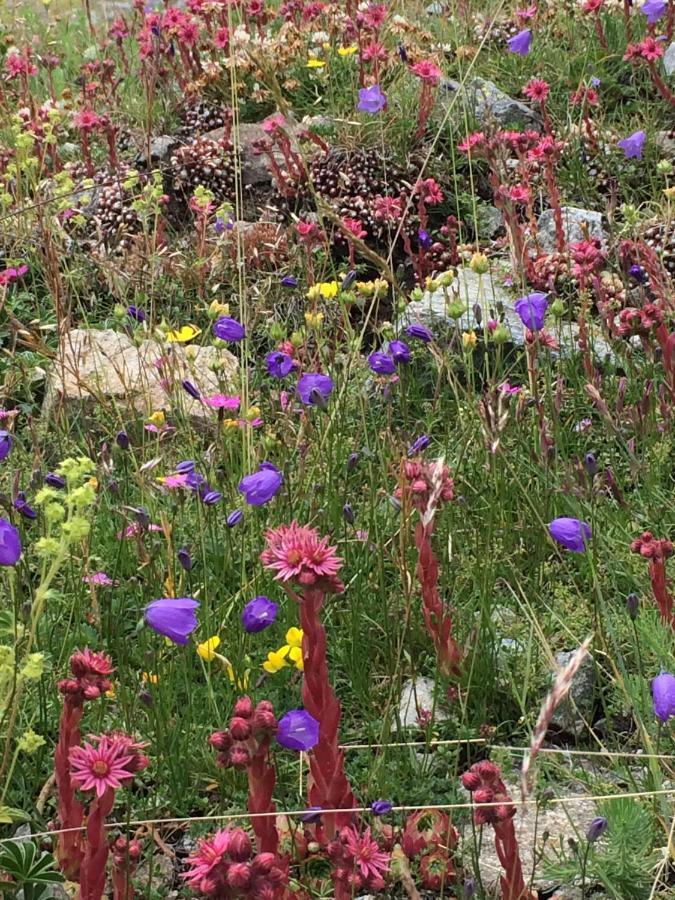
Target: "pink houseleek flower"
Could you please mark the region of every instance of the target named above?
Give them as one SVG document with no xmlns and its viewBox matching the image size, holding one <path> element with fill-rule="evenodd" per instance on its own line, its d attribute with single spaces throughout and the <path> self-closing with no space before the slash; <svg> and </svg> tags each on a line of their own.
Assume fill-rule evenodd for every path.
<svg viewBox="0 0 675 900">
<path fill-rule="evenodd" d="M 282 525 L 266 533 L 266 549 L 260 554 L 263 565 L 276 573 L 276 579 L 283 582 L 294 581 L 303 586 L 317 586 L 327 591 L 338 593 L 343 590 L 343 585 L 337 576 L 342 564 L 342 559 L 337 556 L 335 546 L 330 546 L 327 537 L 321 538 L 317 530 L 306 526 L 301 526 L 295 521 L 288 525 Z"/>
<path fill-rule="evenodd" d="M 84 791 L 94 791 L 99 798 L 110 788 L 117 789 L 133 778 L 136 769 L 134 745 L 113 736 L 104 735 L 98 739 L 97 745 L 86 742 L 80 747 L 72 747 L 69 756 L 71 779 L 74 786 Z"/>
</svg>

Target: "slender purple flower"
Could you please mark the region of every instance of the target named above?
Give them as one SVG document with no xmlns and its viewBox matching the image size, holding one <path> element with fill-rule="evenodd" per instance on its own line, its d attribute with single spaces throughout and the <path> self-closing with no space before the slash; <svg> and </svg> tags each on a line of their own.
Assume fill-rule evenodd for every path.
<svg viewBox="0 0 675 900">
<path fill-rule="evenodd" d="M 409 447 L 407 452 L 408 456 L 414 456 L 428 448 L 430 444 L 430 438 L 428 435 L 422 434 L 414 440 Z"/>
<path fill-rule="evenodd" d="M 420 245 L 424 250 L 428 250 L 431 246 L 433 242 L 431 237 L 426 230 L 420 229 L 418 232 L 418 240 Z"/>
<path fill-rule="evenodd" d="M 229 528 L 233 528 L 242 521 L 243 521 L 244 515 L 243 511 L 239 510 L 234 510 L 227 516 L 226 521 L 226 526 Z"/>
<path fill-rule="evenodd" d="M 297 391 L 302 402 L 306 405 L 322 405 L 321 401 L 325 403 L 335 387 L 331 377 L 318 373 L 305 373 L 299 380 L 297 386 Z"/>
<path fill-rule="evenodd" d="M 297 278 L 293 276 L 285 276 L 281 279 L 280 283 L 283 287 L 290 288 L 296 288 L 299 282 Z"/>
<path fill-rule="evenodd" d="M 432 331 L 426 326 L 420 323 L 413 323 L 405 329 L 407 336 L 412 339 L 417 339 L 421 340 L 425 343 L 431 342 L 434 338 Z"/>
<path fill-rule="evenodd" d="M 530 51 L 532 39 L 532 33 L 531 29 L 524 29 L 507 41 L 507 45 L 510 52 L 515 53 L 523 57 L 527 56 Z"/>
<path fill-rule="evenodd" d="M 13 507 L 24 517 L 32 520 L 37 518 L 37 512 L 27 503 L 25 492 L 18 492 L 16 497 L 13 502 Z"/>
<path fill-rule="evenodd" d="M 283 475 L 274 465 L 268 462 L 263 462 L 257 472 L 243 477 L 238 486 L 238 490 L 244 495 L 247 503 L 254 506 L 262 506 L 271 500 L 279 491 L 283 483 Z"/>
<path fill-rule="evenodd" d="M 189 550 L 185 545 L 178 550 L 177 555 L 178 560 L 182 567 L 185 571 L 189 571 L 194 567 L 194 562 Z"/>
<path fill-rule="evenodd" d="M 667 672 L 662 672 L 652 680 L 652 693 L 654 714 L 665 724 L 671 717 L 675 716 L 675 676 Z"/>
<path fill-rule="evenodd" d="M 211 489 L 208 489 L 200 493 L 200 498 L 204 504 L 209 506 L 217 504 L 222 498 L 222 493 Z"/>
<path fill-rule="evenodd" d="M 632 621 L 636 620 L 638 615 L 640 604 L 640 597 L 635 593 L 630 593 L 626 599 L 626 608 L 629 616 Z"/>
<path fill-rule="evenodd" d="M 375 351 L 368 356 L 368 364 L 371 370 L 377 374 L 382 375 L 390 375 L 395 373 L 396 369 L 396 363 L 392 357 L 385 353 Z"/>
<path fill-rule="evenodd" d="M 347 471 L 353 471 L 356 467 L 359 461 L 360 457 L 359 453 L 353 452 L 349 454 L 347 461 Z"/>
<path fill-rule="evenodd" d="M 184 390 L 194 399 L 198 401 L 201 399 L 201 395 L 199 391 L 195 385 L 189 380 L 185 379 L 181 383 Z"/>
<path fill-rule="evenodd" d="M 255 597 L 247 603 L 242 612 L 241 619 L 245 631 L 252 634 L 261 632 L 274 623 L 278 613 L 278 605 L 265 596 L 261 595 Z"/>
<path fill-rule="evenodd" d="M 641 265 L 637 264 L 632 264 L 629 269 L 629 273 L 630 277 L 640 284 L 644 284 L 647 280 L 647 276 L 645 271 Z"/>
<path fill-rule="evenodd" d="M 553 539 L 558 543 L 567 549 L 573 552 L 582 553 L 586 551 L 586 544 L 591 538 L 591 530 L 589 524 L 578 519 L 566 517 L 560 517 L 553 520 L 549 525 L 549 531 Z"/>
<path fill-rule="evenodd" d="M 392 811 L 393 805 L 391 802 L 384 800 L 376 800 L 371 805 L 371 809 L 372 813 L 376 816 L 382 816 Z"/>
<path fill-rule="evenodd" d="M 376 114 L 383 110 L 387 104 L 386 97 L 377 83 L 369 88 L 363 88 L 359 90 L 359 101 L 357 107 L 358 111 L 372 114 Z"/>
<path fill-rule="evenodd" d="M 144 615 L 146 624 L 158 633 L 168 638 L 175 643 L 183 645 L 187 644 L 189 635 L 196 629 L 197 623 L 196 609 L 200 606 L 199 602 L 191 598 L 161 598 L 147 605 Z"/>
<path fill-rule="evenodd" d="M 518 299 L 514 304 L 514 308 L 523 323 L 525 327 L 534 332 L 541 330 L 543 328 L 546 311 L 549 303 L 547 295 L 541 292 L 534 292 Z"/>
<path fill-rule="evenodd" d="M 268 374 L 276 378 L 283 379 L 292 371 L 295 366 L 295 362 L 291 356 L 281 351 L 272 351 L 266 355 L 266 364 Z"/>
<path fill-rule="evenodd" d="M 128 306 L 126 311 L 128 316 L 136 321 L 140 323 L 144 322 L 146 319 L 146 314 L 143 309 L 134 305 Z"/>
<path fill-rule="evenodd" d="M 347 291 L 351 286 L 357 278 L 357 274 L 356 270 L 351 269 L 346 275 L 343 280 L 341 284 L 341 291 Z"/>
<path fill-rule="evenodd" d="M 346 503 L 348 504 L 344 504 L 342 512 L 343 517 L 348 524 L 353 525 L 355 521 L 355 515 L 351 504 Z"/>
<path fill-rule="evenodd" d="M 175 471 L 180 474 L 190 474 L 195 472 L 196 465 L 194 460 L 188 459 L 179 462 L 175 467 Z"/>
<path fill-rule="evenodd" d="M 320 806 L 310 806 L 300 818 L 303 823 L 310 824 L 315 824 L 321 821 L 321 816 L 323 808 Z"/>
<path fill-rule="evenodd" d="M 649 25 L 653 25 L 661 19 L 667 10 L 667 3 L 662 0 L 648 0 L 640 7 L 639 11 L 647 17 L 647 22 Z"/>
<path fill-rule="evenodd" d="M 129 448 L 130 444 L 129 438 L 126 432 L 122 430 L 116 434 L 116 442 L 122 450 L 126 450 Z"/>
<path fill-rule="evenodd" d="M 64 477 L 52 472 L 48 472 L 44 479 L 45 484 L 53 488 L 58 489 L 64 489 L 66 485 L 66 480 Z"/>
<path fill-rule="evenodd" d="M 392 340 L 388 346 L 388 352 L 397 364 L 404 364 L 409 362 L 411 358 L 411 353 L 410 349 L 406 343 L 400 340 Z"/>
<path fill-rule="evenodd" d="M 587 829 L 586 834 L 587 841 L 590 843 L 596 842 L 606 831 L 608 827 L 608 820 L 604 817 L 598 816 L 593 818 Z"/>
<path fill-rule="evenodd" d="M 243 325 L 236 320 L 225 316 L 218 319 L 214 324 L 212 329 L 215 336 L 223 341 L 232 342 L 239 342 L 244 339 L 246 331 Z"/>
<path fill-rule="evenodd" d="M 11 524 L 8 520 L 0 517 L 0 566 L 12 566 L 16 564 L 21 556 L 22 550 L 21 542 L 19 533 L 15 526 Z"/>
<path fill-rule="evenodd" d="M 625 158 L 635 158 L 641 161 L 643 149 L 646 141 L 646 133 L 642 130 L 638 130 L 627 137 L 617 142 L 618 147 L 624 151 Z"/>
<path fill-rule="evenodd" d="M 7 430 L 0 430 L 0 462 L 7 458 L 13 446 L 13 437 Z"/>
<path fill-rule="evenodd" d="M 291 710 L 279 721 L 276 736 L 278 743 L 285 748 L 298 751 L 307 752 L 317 744 L 319 739 L 319 722 L 305 710 Z"/>
</svg>

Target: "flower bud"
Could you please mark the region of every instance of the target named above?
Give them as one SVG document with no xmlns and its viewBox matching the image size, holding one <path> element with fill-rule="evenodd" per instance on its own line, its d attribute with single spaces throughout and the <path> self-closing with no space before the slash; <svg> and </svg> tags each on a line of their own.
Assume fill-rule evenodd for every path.
<svg viewBox="0 0 675 900">
<path fill-rule="evenodd" d="M 355 521 L 355 516 L 352 508 L 350 504 L 345 504 L 342 511 L 343 517 L 348 524 L 353 525 Z"/>
<path fill-rule="evenodd" d="M 253 731 L 257 733 L 264 732 L 272 732 L 276 731 L 277 725 L 277 721 L 272 711 L 256 709 L 252 720 Z"/>
<path fill-rule="evenodd" d="M 193 568 L 194 562 L 189 551 L 187 547 L 182 547 L 177 551 L 177 556 L 178 560 L 182 567 L 185 571 L 189 571 Z"/>
<path fill-rule="evenodd" d="M 559 318 L 565 315 L 566 311 L 566 306 L 564 302 L 561 298 L 557 298 L 549 305 L 549 310 L 554 317 Z"/>
<path fill-rule="evenodd" d="M 586 833 L 586 837 L 589 843 L 592 843 L 598 840 L 604 834 L 608 827 L 608 821 L 605 817 L 597 816 L 591 822 Z"/>
<path fill-rule="evenodd" d="M 225 880 L 228 886 L 237 892 L 241 891 L 245 891 L 249 888 L 251 880 L 251 872 L 249 867 L 246 862 L 238 862 L 231 865 L 226 872 Z"/>
<path fill-rule="evenodd" d="M 247 741 L 251 734 L 251 725 L 246 719 L 234 716 L 230 723 L 230 732 L 234 740 L 241 741 Z"/>
<path fill-rule="evenodd" d="M 478 804 L 483 804 L 492 803 L 494 800 L 494 792 L 489 788 L 482 786 L 474 791 L 473 800 Z"/>
<path fill-rule="evenodd" d="M 244 747 L 240 745 L 231 748 L 229 752 L 229 761 L 232 766 L 239 769 L 244 769 L 249 765 L 250 759 L 250 752 Z"/>
<path fill-rule="evenodd" d="M 254 875 L 268 875 L 274 867 L 275 861 L 275 854 L 268 852 L 256 854 L 251 864 L 251 870 Z"/>
<path fill-rule="evenodd" d="M 628 614 L 632 621 L 636 620 L 638 614 L 640 602 L 639 597 L 636 593 L 630 593 L 626 599 L 626 606 Z"/>
<path fill-rule="evenodd" d="M 590 478 L 594 477 L 598 470 L 598 466 L 597 461 L 595 456 L 591 451 L 585 455 L 584 460 L 584 467 L 586 471 Z"/>
<path fill-rule="evenodd" d="M 215 749 L 221 751 L 229 749 L 232 744 L 232 738 L 228 731 L 216 731 L 210 735 L 208 740 L 210 745 Z"/>
<path fill-rule="evenodd" d="M 119 447 L 123 450 L 127 450 L 129 448 L 130 444 L 129 438 L 126 432 L 122 430 L 117 433 L 116 438 L 116 442 Z"/>
<path fill-rule="evenodd" d="M 237 828 L 231 833 L 228 848 L 228 853 L 232 860 L 239 863 L 248 861 L 252 854 L 252 845 L 249 835 L 243 829 Z"/>
<path fill-rule="evenodd" d="M 467 771 L 461 777 L 461 782 L 465 789 L 470 792 L 473 792 L 477 790 L 481 787 L 482 781 L 479 775 L 472 771 Z"/>
<path fill-rule="evenodd" d="M 235 704 L 233 716 L 248 719 L 253 715 L 254 707 L 251 699 L 247 695 L 239 698 Z"/>
</svg>

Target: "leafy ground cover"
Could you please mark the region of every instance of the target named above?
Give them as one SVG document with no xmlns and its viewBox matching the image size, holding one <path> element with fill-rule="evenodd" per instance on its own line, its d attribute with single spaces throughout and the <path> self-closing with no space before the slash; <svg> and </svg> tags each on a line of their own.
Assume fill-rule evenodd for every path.
<svg viewBox="0 0 675 900">
<path fill-rule="evenodd" d="M 672 2 L 396 3 L 169 1 L 71 9 L 24 4 L 0 17 L 0 373 L 2 377 L 0 451 L 0 876 L 6 896 L 336 898 L 365 896 L 653 898 L 672 895 L 675 689 L 672 592 L 675 372 L 673 200 L 675 9 Z"/>
</svg>

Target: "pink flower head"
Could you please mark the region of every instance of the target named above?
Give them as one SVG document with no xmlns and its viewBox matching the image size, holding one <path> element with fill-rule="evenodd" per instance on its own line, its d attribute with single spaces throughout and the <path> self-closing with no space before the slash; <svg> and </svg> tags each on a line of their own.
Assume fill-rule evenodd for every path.
<svg viewBox="0 0 675 900">
<path fill-rule="evenodd" d="M 427 511 L 431 500 L 436 507 L 440 501 L 449 501 L 453 499 L 453 493 L 454 485 L 447 466 L 441 464 L 437 461 L 428 463 L 413 459 L 404 461 L 404 484 L 396 489 L 395 496 L 399 498 L 405 495 L 410 496 L 412 504 L 423 513 Z"/>
<path fill-rule="evenodd" d="M 389 869 L 390 855 L 382 850 L 373 838 L 369 827 L 360 833 L 354 824 L 341 829 L 338 836 L 328 847 L 328 852 L 336 867 L 338 878 L 348 886 L 359 891 L 381 890 L 385 887 L 384 877 Z"/>
<path fill-rule="evenodd" d="M 105 572 L 101 571 L 90 575 L 83 576 L 82 581 L 88 585 L 97 586 L 112 586 L 114 582 Z"/>
<path fill-rule="evenodd" d="M 191 887 L 203 895 L 216 898 L 246 897 L 270 900 L 279 895 L 279 888 L 286 883 L 286 876 L 277 857 L 272 853 L 266 852 L 253 855 L 250 838 L 241 828 L 220 830 L 210 837 L 201 839 L 196 849 L 186 861 L 189 870 L 181 875 Z"/>
<path fill-rule="evenodd" d="M 550 85 L 545 80 L 538 78 L 532 78 L 523 89 L 523 94 L 530 99 L 543 104 L 548 98 L 550 91 Z"/>
<path fill-rule="evenodd" d="M 214 409 L 218 409 L 237 410 L 240 405 L 240 395 L 228 395 L 217 393 L 203 398 L 205 404 Z"/>
<path fill-rule="evenodd" d="M 37 68 L 30 58 L 30 52 L 27 47 L 22 54 L 17 51 L 9 53 L 5 59 L 5 68 L 9 77 L 14 78 L 21 76 L 31 76 L 37 74 Z"/>
<path fill-rule="evenodd" d="M 442 203 L 444 198 L 442 191 L 440 187 L 434 178 L 428 178 L 420 181 L 416 184 L 416 189 L 422 199 L 425 203 L 436 204 Z"/>
<path fill-rule="evenodd" d="M 442 73 L 439 67 L 432 60 L 422 60 L 411 66 L 411 71 L 423 81 L 432 85 L 438 84 Z"/>
<path fill-rule="evenodd" d="M 285 125 L 285 119 L 282 113 L 274 113 L 265 119 L 262 123 L 262 127 L 265 132 L 273 135 L 277 130 Z"/>
<path fill-rule="evenodd" d="M 83 132 L 90 132 L 97 128 L 101 125 L 101 119 L 92 109 L 83 109 L 74 115 L 73 120 L 73 126 Z"/>
<path fill-rule="evenodd" d="M 376 196 L 373 201 L 373 209 L 375 218 L 379 221 L 394 223 L 400 220 L 403 212 L 402 202 L 400 198 L 381 196 Z"/>
<path fill-rule="evenodd" d="M 260 557 L 264 567 L 276 572 L 276 579 L 283 582 L 294 581 L 303 586 L 311 587 L 316 586 L 330 593 L 339 593 L 345 588 L 337 576 L 343 561 L 336 554 L 336 547 L 328 545 L 328 537 L 320 538 L 317 529 L 298 525 L 295 521 L 288 525 L 282 525 L 266 532 L 266 547 Z"/>
<path fill-rule="evenodd" d="M 354 238 L 361 239 L 367 236 L 367 232 L 363 227 L 359 219 L 343 218 L 342 220 L 342 224 L 348 233 L 349 232 Z"/>
<path fill-rule="evenodd" d="M 0 272 L 0 286 L 5 286 L 15 282 L 22 277 L 28 272 L 28 265 L 23 264 L 18 267 L 10 267 Z"/>
<path fill-rule="evenodd" d="M 228 47 L 230 38 L 229 31 L 228 27 L 222 27 L 217 30 L 214 40 L 214 46 L 218 49 L 224 50 Z"/>
<path fill-rule="evenodd" d="M 70 658 L 70 666 L 73 677 L 60 681 L 58 685 L 60 693 L 76 701 L 95 700 L 111 688 L 110 677 L 114 670 L 110 657 L 103 652 L 95 652 L 86 647 L 83 651 L 76 650 Z"/>
<path fill-rule="evenodd" d="M 138 769 L 138 763 L 136 759 L 136 746 L 127 736 L 111 735 L 104 735 L 93 739 L 95 744 L 86 742 L 80 747 L 73 747 L 69 754 L 69 760 L 72 785 L 84 791 L 94 790 L 100 798 L 109 789 L 117 789 L 131 780 Z"/>
<path fill-rule="evenodd" d="M 145 529 L 139 522 L 132 522 L 122 531 L 118 532 L 116 536 L 118 540 L 128 539 L 141 536 L 145 531 L 152 532 L 162 532 L 162 526 L 150 523 Z"/>
</svg>

